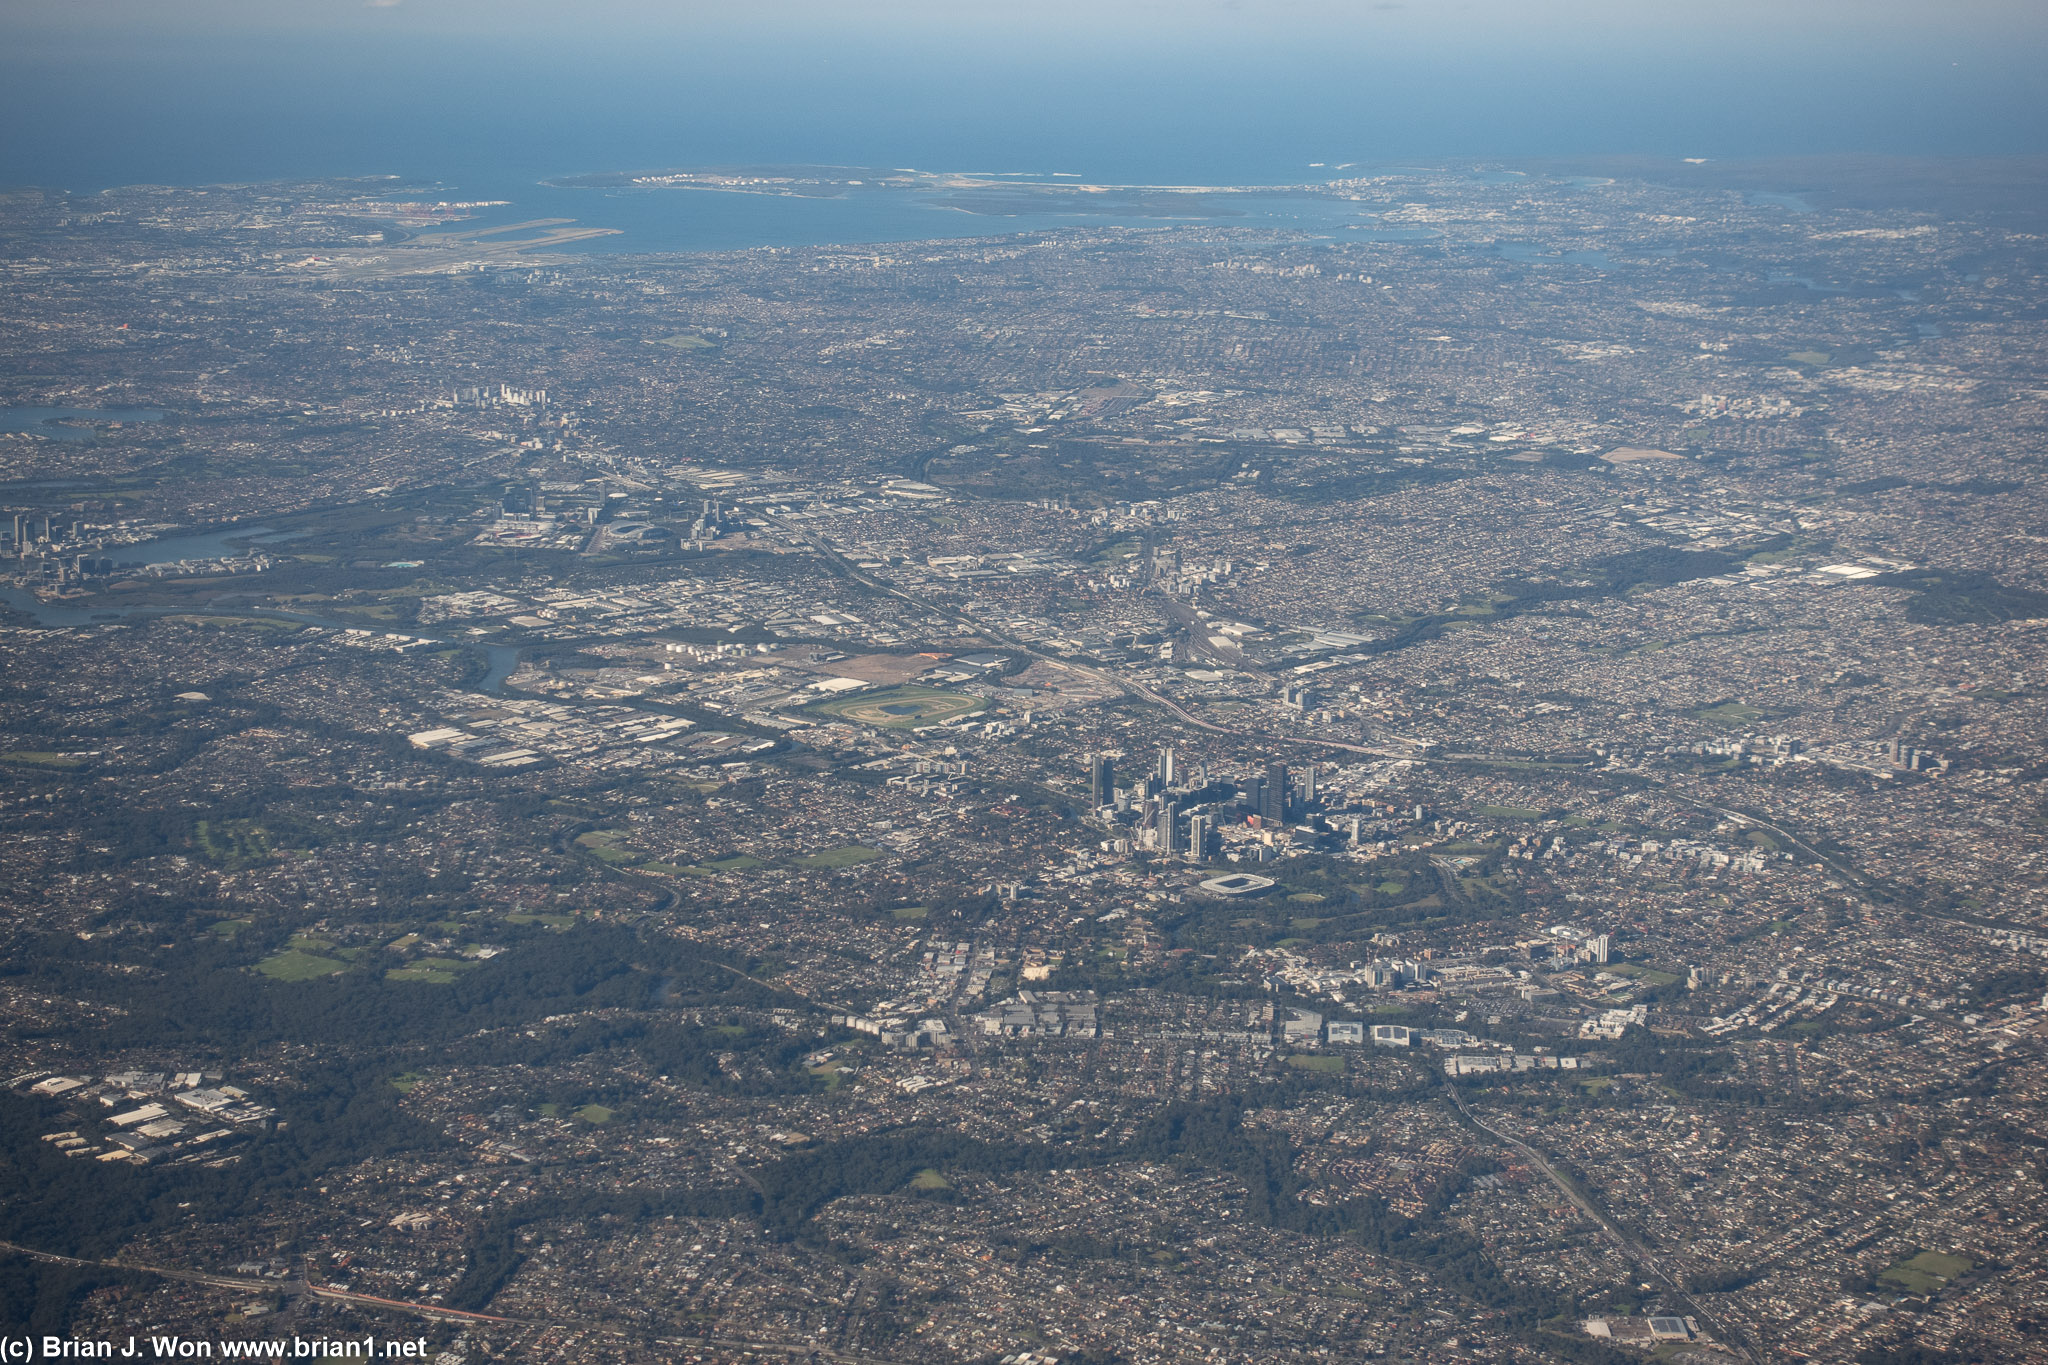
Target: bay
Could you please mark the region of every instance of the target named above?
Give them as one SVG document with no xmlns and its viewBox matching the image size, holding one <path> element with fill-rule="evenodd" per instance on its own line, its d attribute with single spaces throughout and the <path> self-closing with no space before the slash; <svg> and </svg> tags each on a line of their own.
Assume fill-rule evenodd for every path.
<svg viewBox="0 0 2048 1365">
<path fill-rule="evenodd" d="M 577 248 L 594 252 L 712 250 L 968 237 L 1089 224 L 1154 227 L 1184 222 L 1304 227 L 1319 234 L 1371 226 L 1276 193 L 1170 219 L 1118 206 L 1099 212 L 962 213 L 923 195 L 850 195 L 817 201 L 702 192 L 567 190 L 543 182 L 581 174 L 708 166 L 808 164 L 1067 176 L 1103 185 L 1293 186 L 1380 166 L 1465 169 L 1508 184 L 1515 160 L 1633 155 L 1669 159 L 1818 156 L 1855 151 L 1944 156 L 2048 152 L 2048 114 L 2028 47 L 1960 33 L 1940 64 L 1908 41 L 1847 43 L 1811 33 L 1703 46 L 1674 34 L 1570 35 L 1533 45 L 1470 35 L 1443 42 L 1377 40 L 1360 30 L 1321 42 L 1248 33 L 1242 41 L 990 45 L 903 32 L 861 38 L 796 30 L 631 43 L 615 32 L 546 42 L 510 35 L 127 31 L 89 26 L 10 31 L 0 22 L 0 183 L 88 190 L 138 183 L 198 184 L 389 175 L 436 198 L 511 200 L 475 224 L 554 216 L 621 231 Z M 1760 190 L 1751 203 L 1797 213 L 1804 201 Z"/>
</svg>

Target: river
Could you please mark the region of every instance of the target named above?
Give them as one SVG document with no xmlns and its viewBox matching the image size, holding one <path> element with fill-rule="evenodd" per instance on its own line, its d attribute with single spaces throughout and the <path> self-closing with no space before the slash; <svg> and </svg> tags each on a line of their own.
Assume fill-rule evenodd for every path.
<svg viewBox="0 0 2048 1365">
<path fill-rule="evenodd" d="M 152 422 L 163 420 L 164 412 L 152 409 L 87 409 L 64 407 L 0 407 L 0 433 L 26 433 L 60 441 L 86 442 L 96 439 L 95 427 L 111 423 Z"/>
<path fill-rule="evenodd" d="M 248 607 L 216 608 L 202 605 L 179 607 L 76 607 L 46 602 L 24 588 L 0 588 L 0 604 L 29 618 L 34 625 L 44 628 L 69 628 L 108 623 L 131 617 L 196 614 L 242 616 L 258 619 L 286 620 L 336 630 L 373 628 L 361 623 L 328 618 L 307 613 Z M 520 663 L 520 650 L 513 646 L 450 639 L 413 630 L 390 632 L 454 648 L 477 651 L 485 655 L 487 670 L 476 687 L 495 696 Z"/>
</svg>

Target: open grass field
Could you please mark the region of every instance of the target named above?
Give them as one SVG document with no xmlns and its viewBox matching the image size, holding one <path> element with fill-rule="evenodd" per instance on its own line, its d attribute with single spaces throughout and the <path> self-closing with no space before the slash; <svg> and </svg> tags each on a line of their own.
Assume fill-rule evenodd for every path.
<svg viewBox="0 0 2048 1365">
<path fill-rule="evenodd" d="M 1605 969 L 1612 974 L 1637 979 L 1647 986 L 1656 987 L 1673 984 L 1682 979 L 1675 974 L 1625 963 L 1608 963 Z"/>
<path fill-rule="evenodd" d="M 467 960 L 432 958 L 422 958 L 404 967 L 387 971 L 386 979 L 397 981 L 413 981 L 431 984 L 449 984 L 455 981 L 459 973 L 477 964 Z"/>
<path fill-rule="evenodd" d="M 1287 1062 L 1289 1066 L 1299 1070 L 1322 1073 L 1341 1073 L 1345 1068 L 1345 1059 L 1339 1056 L 1296 1054 L 1288 1057 Z"/>
<path fill-rule="evenodd" d="M 1742 727 L 1763 719 L 1766 713 L 1739 701 L 1731 700 L 1714 706 L 1697 710 L 1693 713 L 1697 718 L 1713 723 L 1731 727 Z"/>
<path fill-rule="evenodd" d="M 934 688 L 906 685 L 885 690 L 827 701 L 808 708 L 812 713 L 883 728 L 913 728 L 979 712 L 990 704 L 986 698 Z"/>
<path fill-rule="evenodd" d="M 294 948 L 272 956 L 257 965 L 256 970 L 263 975 L 282 982 L 299 982 L 327 977 L 347 970 L 348 963 Z"/>
<path fill-rule="evenodd" d="M 1965 1257 L 1924 1251 L 1907 1260 L 1896 1264 L 1881 1272 L 1878 1277 L 1879 1282 L 1915 1295 L 1925 1296 L 1936 1292 L 1971 1269 L 1974 1262 Z"/>
<path fill-rule="evenodd" d="M 0 754 L 0 762 L 18 765 L 63 770 L 71 770 L 83 766 L 84 760 L 66 754 L 48 751 L 15 750 Z"/>
<path fill-rule="evenodd" d="M 194 826 L 194 839 L 199 851 L 211 862 L 233 870 L 269 860 L 274 854 L 268 831 L 251 820 L 231 820 L 218 823 L 200 819 Z"/>
<path fill-rule="evenodd" d="M 794 860 L 799 866 L 815 868 L 841 868 L 862 864 L 881 856 L 880 850 L 858 845 L 850 845 L 821 851 Z"/>
<path fill-rule="evenodd" d="M 577 837 L 574 843 L 600 860 L 609 864 L 631 863 L 637 860 L 637 855 L 617 845 L 626 837 L 626 832 L 620 830 L 600 829 L 587 832 Z"/>
</svg>

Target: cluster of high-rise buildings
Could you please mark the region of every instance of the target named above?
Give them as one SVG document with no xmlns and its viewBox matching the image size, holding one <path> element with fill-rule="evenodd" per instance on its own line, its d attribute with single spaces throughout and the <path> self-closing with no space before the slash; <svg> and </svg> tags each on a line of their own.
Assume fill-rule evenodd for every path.
<svg viewBox="0 0 2048 1365">
<path fill-rule="evenodd" d="M 1291 772 L 1285 762 L 1268 762 L 1258 771 L 1231 776 L 1213 776 L 1205 763 L 1190 770 L 1171 747 L 1162 749 L 1155 765 L 1141 778 L 1119 788 L 1112 755 L 1097 752 L 1089 760 L 1090 802 L 1100 818 L 1126 834 L 1116 842 L 1126 851 L 1139 849 L 1205 862 L 1218 854 L 1222 827 L 1240 822 L 1256 829 L 1277 829 L 1301 819 L 1318 807 L 1317 774 L 1313 764 Z"/>
</svg>

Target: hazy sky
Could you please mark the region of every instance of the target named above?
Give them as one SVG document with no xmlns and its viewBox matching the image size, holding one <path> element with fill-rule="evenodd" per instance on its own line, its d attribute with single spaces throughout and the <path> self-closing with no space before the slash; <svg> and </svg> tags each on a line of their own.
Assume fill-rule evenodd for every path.
<svg viewBox="0 0 2048 1365">
<path fill-rule="evenodd" d="M 977 167 L 992 159 L 1055 157 L 1099 175 L 1217 179 L 1298 175 L 1310 162 L 1380 157 L 1635 154 L 1724 157 L 1848 151 L 2048 153 L 2048 0 L 1027 0 L 85 0 L 0 0 L 0 183 L 102 184 L 332 173 L 470 174 L 487 160 L 514 175 L 742 160 Z"/>
<path fill-rule="evenodd" d="M 1491 45 L 1511 36 L 1572 34 L 1590 41 L 1685 36 L 1767 42 L 1795 32 L 1803 39 L 1832 32 L 1855 42 L 1938 33 L 1971 40 L 1999 37 L 2038 41 L 2048 30 L 2048 5 L 2038 0 L 1276 0 L 757 0 L 751 3 L 697 0 L 3 0 L 0 13 L 16 24 L 52 30 L 161 29 L 267 31 L 574 33 L 596 41 L 687 30 L 854 31 L 900 35 L 1038 34 L 1080 44 L 1104 36 L 1156 38 L 1267 33 L 1283 37 L 1423 37 Z"/>
</svg>

